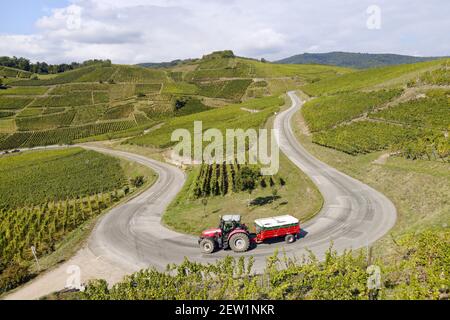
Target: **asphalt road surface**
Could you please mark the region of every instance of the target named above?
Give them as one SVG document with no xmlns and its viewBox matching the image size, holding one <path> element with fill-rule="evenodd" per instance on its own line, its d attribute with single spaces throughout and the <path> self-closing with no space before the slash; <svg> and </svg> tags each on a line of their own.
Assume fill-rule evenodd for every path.
<svg viewBox="0 0 450 320">
<path fill-rule="evenodd" d="M 396 220 L 396 210 L 391 201 L 382 194 L 357 180 L 342 173 L 313 157 L 297 141 L 291 129 L 291 118 L 303 104 L 293 91 L 288 93 L 293 105 L 287 110 L 278 114 L 274 122 L 274 129 L 278 130 L 277 140 L 281 150 L 296 165 L 312 179 L 319 189 L 324 199 L 324 207 L 313 219 L 302 225 L 304 232 L 301 239 L 292 244 L 287 244 L 283 241 L 261 244 L 247 252 L 242 254 L 236 254 L 230 251 L 220 251 L 210 255 L 201 254 L 196 237 L 184 235 L 170 230 L 161 225 L 161 217 L 168 205 L 181 189 L 185 181 L 185 175 L 180 169 L 139 155 L 113 150 L 90 146 L 83 147 L 138 162 L 151 168 L 160 176 L 152 187 L 127 203 L 113 209 L 99 221 L 88 241 L 88 245 L 69 261 L 24 286 L 7 297 L 11 299 L 32 299 L 65 287 L 67 276 L 67 266 L 74 265 L 80 266 L 82 282 L 95 278 L 104 278 L 111 282 L 117 281 L 123 276 L 134 271 L 152 266 L 163 271 L 169 263 L 181 263 L 186 257 L 193 261 L 212 262 L 227 255 L 238 256 L 253 256 L 255 260 L 255 271 L 263 271 L 266 261 L 266 257 L 272 255 L 276 248 L 292 257 L 300 257 L 309 249 L 321 259 L 333 242 L 333 248 L 340 252 L 346 249 L 354 249 L 368 246 L 388 232 Z"/>
</svg>

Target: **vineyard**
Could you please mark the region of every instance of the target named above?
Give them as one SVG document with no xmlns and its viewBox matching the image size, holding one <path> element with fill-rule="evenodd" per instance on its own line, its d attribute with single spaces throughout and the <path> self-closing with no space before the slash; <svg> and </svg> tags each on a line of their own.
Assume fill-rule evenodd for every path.
<svg viewBox="0 0 450 320">
<path fill-rule="evenodd" d="M 235 104 L 222 108 L 214 109 L 190 115 L 182 116 L 170 119 L 161 127 L 151 133 L 136 137 L 128 140 L 127 143 L 146 146 L 154 146 L 162 148 L 168 147 L 174 144 L 171 140 L 172 133 L 175 129 L 184 128 L 193 132 L 194 121 L 202 121 L 204 130 L 211 128 L 217 128 L 223 132 L 227 129 L 239 128 L 245 130 L 249 128 L 260 128 L 273 113 L 279 110 L 280 106 L 284 103 L 283 99 L 276 97 L 267 97 L 265 98 L 250 100 L 240 104 Z M 255 109 L 261 110 L 257 113 L 252 113 L 242 110 L 242 108 Z"/>
<path fill-rule="evenodd" d="M 0 111 L 0 118 L 6 118 L 14 115 L 15 113 L 11 111 Z"/>
<path fill-rule="evenodd" d="M 30 268 L 33 258 L 30 248 L 34 245 L 38 257 L 42 257 L 53 252 L 68 234 L 78 228 L 85 222 L 98 215 L 128 194 L 132 193 L 136 188 L 126 176 L 120 160 L 98 153 L 77 148 L 29 152 L 0 157 L 0 292 L 8 291 L 31 277 Z"/>
<path fill-rule="evenodd" d="M 119 121 L 98 123 L 79 126 L 41 131 L 27 132 L 17 132 L 10 135 L 10 136 L 0 143 L 0 150 L 5 150 L 23 147 L 32 147 L 50 145 L 69 144 L 78 139 L 82 139 L 90 136 L 94 136 L 126 130 L 136 126 L 136 123 L 133 119 L 128 121 Z"/>
<path fill-rule="evenodd" d="M 365 121 L 353 123 L 349 125 L 341 126 L 330 130 L 319 132 L 313 135 L 313 142 L 317 144 L 333 148 L 353 155 L 373 152 L 385 149 L 395 144 L 416 139 L 419 134 L 419 130 L 412 128 L 407 128 L 400 126 L 386 123 Z"/>
<path fill-rule="evenodd" d="M 424 231 L 418 234 L 413 234 L 402 237 L 397 243 L 400 258 L 389 260 L 382 256 L 373 258 L 374 264 L 380 267 L 383 272 L 380 290 L 370 289 L 367 284 L 369 279 L 367 252 L 356 252 L 348 251 L 341 255 L 330 249 L 327 253 L 325 259 L 321 261 L 311 253 L 296 260 L 284 257 L 275 252 L 273 256 L 268 258 L 264 272 L 257 275 L 253 269 L 253 259 L 244 257 L 236 258 L 228 257 L 206 265 L 185 260 L 181 265 L 170 265 L 165 273 L 152 269 L 141 270 L 127 277 L 111 287 L 104 279 L 91 281 L 84 292 L 76 294 L 78 298 L 89 300 L 237 300 L 245 299 L 256 300 L 278 299 L 283 300 L 328 300 L 409 299 L 447 299 L 450 288 L 450 272 L 447 263 L 450 258 L 450 250 L 448 244 L 450 237 L 449 232 Z M 58 297 L 64 299 L 64 294 Z"/>
<path fill-rule="evenodd" d="M 12 97 L 14 98 L 10 97 L 0 96 L 0 109 L 21 109 L 32 102 L 33 100 L 32 98 Z"/>
<path fill-rule="evenodd" d="M 427 97 L 416 99 L 370 114 L 371 118 L 393 121 L 404 124 L 412 125 L 420 127 L 426 127 L 440 129 L 448 129 L 450 126 L 450 99 L 445 95 L 440 96 Z"/>
<path fill-rule="evenodd" d="M 78 196 L 84 196 L 103 191 L 109 191 L 121 188 L 127 183 L 125 179 L 118 160 L 105 155 L 77 148 L 68 149 L 26 153 L 13 156 L 0 157 L 0 203 L 2 208 L 13 208 L 28 205 L 38 204 L 48 201 L 57 201 Z"/>
<path fill-rule="evenodd" d="M 221 81 L 205 83 L 206 84 L 200 83 L 198 84 L 199 90 L 199 94 L 203 96 L 221 98 L 239 101 L 245 93 L 248 87 L 252 82 L 252 80 L 244 79 L 236 80 Z"/>
<path fill-rule="evenodd" d="M 365 113 L 372 111 L 375 107 L 379 107 L 397 97 L 401 94 L 402 90 L 381 90 L 372 92 L 351 92 L 317 98 L 306 103 L 302 109 L 303 115 L 308 125 L 309 129 L 313 132 L 329 129 L 344 121 L 349 121 Z"/>
<path fill-rule="evenodd" d="M 195 199 L 212 196 L 222 196 L 233 193 L 245 191 L 251 191 L 259 187 L 266 188 L 283 187 L 285 184 L 285 180 L 280 177 L 268 176 L 262 176 L 260 172 L 260 168 L 256 166 L 244 165 L 237 164 L 235 160 L 235 164 L 228 164 L 224 163 L 220 164 L 202 164 L 195 180 L 191 196 Z"/>
<path fill-rule="evenodd" d="M 51 129 L 59 127 L 69 126 L 72 122 L 75 115 L 74 111 L 71 110 L 66 112 L 52 114 L 35 117 L 19 117 L 15 120 L 19 131 L 27 131 L 42 130 Z M 29 110 L 39 110 L 37 109 L 26 109 Z M 21 115 L 24 116 L 24 114 Z"/>
</svg>

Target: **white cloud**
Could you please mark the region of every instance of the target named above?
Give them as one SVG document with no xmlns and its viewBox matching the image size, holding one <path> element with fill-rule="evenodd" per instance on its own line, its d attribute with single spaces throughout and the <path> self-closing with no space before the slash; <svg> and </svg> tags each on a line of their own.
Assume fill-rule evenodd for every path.
<svg viewBox="0 0 450 320">
<path fill-rule="evenodd" d="M 197 57 L 212 50 L 231 49 L 240 55 L 261 58 L 275 59 L 308 51 L 323 51 L 390 52 L 408 54 L 437 55 L 448 55 L 450 50 L 449 34 L 450 22 L 445 13 L 450 4 L 445 0 L 436 0 L 432 2 L 399 0 L 395 1 L 379 0 L 377 4 L 381 7 L 382 25 L 381 30 L 368 30 L 366 26 L 367 15 L 366 10 L 369 5 L 374 4 L 372 0 L 349 0 L 344 3 L 330 0 L 303 1 L 293 0 L 273 1 L 261 0 L 72 0 L 72 4 L 66 7 L 52 10 L 50 14 L 36 21 L 37 32 L 33 35 L 0 34 L 0 55 L 15 55 L 53 62 L 58 62 L 96 58 L 109 58 L 118 63 L 133 63 L 149 61 L 165 61 L 178 58 Z"/>
</svg>

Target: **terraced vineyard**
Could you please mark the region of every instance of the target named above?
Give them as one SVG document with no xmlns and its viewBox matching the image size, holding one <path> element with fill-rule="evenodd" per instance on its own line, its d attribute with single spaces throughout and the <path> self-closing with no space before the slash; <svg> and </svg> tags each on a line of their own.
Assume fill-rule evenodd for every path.
<svg viewBox="0 0 450 320">
<path fill-rule="evenodd" d="M 447 134 L 450 129 L 450 97 L 446 80 L 450 72 L 447 66 L 448 62 L 439 60 L 424 63 L 371 69 L 337 77 L 334 81 L 327 79 L 304 86 L 305 92 L 322 95 L 304 104 L 302 114 L 313 134 L 312 142 L 353 154 L 367 153 L 387 149 L 411 159 L 420 159 L 450 161 L 450 142 Z M 375 90 L 384 87 L 396 89 Z"/>
<path fill-rule="evenodd" d="M 329 129 L 343 122 L 351 120 L 371 111 L 376 107 L 378 107 L 390 101 L 401 94 L 402 90 L 383 90 L 371 92 L 351 92 L 322 97 L 312 100 L 304 105 L 303 110 L 303 114 L 310 130 L 314 132 Z"/>
<path fill-rule="evenodd" d="M 202 59 L 192 60 L 167 69 L 153 69 L 134 66 L 112 64 L 108 61 L 95 63 L 51 76 L 34 75 L 20 78 L 17 73 L 8 69 L 7 89 L 0 90 L 0 132 L 10 134 L 0 144 L 0 150 L 51 144 L 71 143 L 78 139 L 84 139 L 95 136 L 103 137 L 119 131 L 123 134 L 129 133 L 133 135 L 143 133 L 138 128 L 209 110 L 214 108 L 227 106 L 244 100 L 282 94 L 285 90 L 294 88 L 301 84 L 350 72 L 350 69 L 319 66 L 307 66 L 275 65 L 254 60 L 236 57 L 230 50 L 206 55 Z M 260 80 L 268 76 L 268 81 Z M 254 118 L 263 117 L 255 114 Z"/>
<path fill-rule="evenodd" d="M 216 128 L 225 132 L 226 129 L 230 129 L 237 128 L 245 130 L 249 128 L 257 128 L 262 126 L 273 113 L 279 110 L 280 106 L 284 103 L 283 99 L 276 97 L 266 97 L 264 98 L 250 100 L 240 104 L 235 104 L 222 108 L 210 110 L 190 115 L 177 117 L 169 120 L 160 128 L 154 131 L 149 134 L 145 134 L 128 140 L 127 143 L 146 146 L 154 146 L 163 148 L 168 147 L 174 144 L 171 140 L 171 134 L 175 129 L 184 128 L 193 132 L 194 121 L 203 121 L 203 130 L 210 128 Z M 254 113 L 244 110 L 245 108 L 259 111 Z"/>
<path fill-rule="evenodd" d="M 42 257 L 55 251 L 59 243 L 69 234 L 90 219 L 98 215 L 135 189 L 126 173 L 120 160 L 98 153 L 77 148 L 59 150 L 26 152 L 16 155 L 0 156 L 0 257 L 0 293 L 8 290 L 27 280 L 31 275 L 31 265 L 33 258 L 30 247 L 35 246 L 38 257 Z"/>
</svg>

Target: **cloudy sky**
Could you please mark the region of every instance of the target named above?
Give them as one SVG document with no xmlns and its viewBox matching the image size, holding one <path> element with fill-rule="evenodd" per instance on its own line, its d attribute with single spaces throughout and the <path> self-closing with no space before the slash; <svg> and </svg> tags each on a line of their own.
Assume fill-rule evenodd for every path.
<svg viewBox="0 0 450 320">
<path fill-rule="evenodd" d="M 350 51 L 354 52 L 391 53 L 428 56 L 450 55 L 450 0 L 347 0 L 343 1 L 327 0 L 31 0 L 0 0 L 0 55 L 23 56 L 31 59 L 53 63 L 80 61 L 93 58 L 110 58 L 116 63 L 131 63 L 167 61 L 179 58 L 197 57 L 214 50 L 232 49 L 237 55 L 273 60 L 304 52 Z"/>
</svg>

